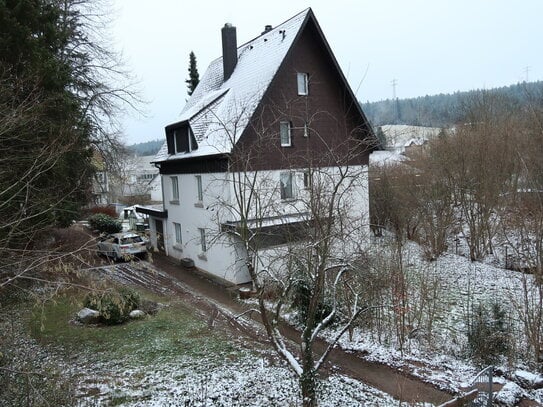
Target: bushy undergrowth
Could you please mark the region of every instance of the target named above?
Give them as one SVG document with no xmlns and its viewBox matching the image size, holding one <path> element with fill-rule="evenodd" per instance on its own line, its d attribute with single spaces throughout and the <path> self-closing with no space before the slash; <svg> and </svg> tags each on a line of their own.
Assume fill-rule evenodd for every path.
<svg viewBox="0 0 543 407">
<path fill-rule="evenodd" d="M 471 355 L 476 362 L 482 365 L 487 365 L 496 363 L 500 356 L 506 355 L 510 348 L 511 329 L 507 323 L 506 318 L 506 313 L 503 308 L 499 303 L 496 302 L 489 305 L 480 304 L 473 309 L 468 326 L 468 344 Z"/>
<path fill-rule="evenodd" d="M 101 233 L 109 233 L 109 234 L 121 232 L 122 230 L 122 226 L 121 222 L 114 218 L 105 214 L 101 213 L 97 213 L 89 217 L 88 221 L 91 228 L 100 232 Z"/>
<path fill-rule="evenodd" d="M 9 285 L 2 292 L 0 296 L 0 407 L 25 406 L 68 406 L 77 404 L 74 390 L 75 380 L 69 377 L 62 376 L 60 369 L 54 365 L 54 361 L 44 358 L 44 354 L 38 351 L 33 341 L 29 341 L 24 332 L 25 326 L 23 320 L 28 314 L 23 310 L 29 310 L 34 304 L 36 298 L 32 291 L 36 283 L 20 281 L 17 287 Z"/>
<path fill-rule="evenodd" d="M 105 324 L 112 325 L 123 323 L 127 320 L 131 311 L 139 307 L 141 299 L 138 293 L 133 290 L 126 288 L 120 288 L 113 290 L 109 290 L 102 292 L 97 291 L 91 292 L 84 298 L 84 306 L 88 308 L 93 309 L 100 312 L 100 318 Z"/>
<path fill-rule="evenodd" d="M 299 280 L 295 286 L 293 295 L 292 306 L 297 310 L 299 321 L 306 321 L 311 297 L 311 289 L 310 284 L 303 280 Z M 315 323 L 321 322 L 332 310 L 332 305 L 324 299 L 318 302 L 316 314 Z M 337 322 L 337 318 L 335 318 L 330 322 L 333 324 Z"/>
</svg>

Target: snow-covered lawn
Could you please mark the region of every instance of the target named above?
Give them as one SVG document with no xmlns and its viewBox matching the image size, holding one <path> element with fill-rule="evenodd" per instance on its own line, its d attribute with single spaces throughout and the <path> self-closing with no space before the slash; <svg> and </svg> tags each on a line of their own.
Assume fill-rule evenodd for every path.
<svg viewBox="0 0 543 407">
<path fill-rule="evenodd" d="M 407 370 L 424 380 L 436 384 L 441 388 L 456 392 L 468 388 L 480 369 L 467 356 L 467 316 L 471 307 L 480 303 L 498 302 L 506 309 L 513 336 L 514 346 L 518 347 L 519 337 L 522 327 L 519 320 L 515 304 L 520 303 L 522 294 L 522 279 L 529 279 L 533 277 L 494 266 L 495 261 L 489 258 L 487 262 L 471 262 L 465 257 L 448 253 L 432 262 L 425 261 L 419 246 L 412 242 L 408 242 L 404 252 L 406 268 L 406 274 L 412 277 L 418 273 L 424 273 L 425 278 L 434 279 L 438 282 L 437 294 L 439 298 L 432 338 L 421 338 L 415 335 L 407 340 L 401 352 L 398 348 L 398 344 L 392 337 L 380 342 L 374 333 L 365 328 L 355 328 L 352 341 L 347 334 L 342 337 L 339 344 L 343 349 L 363 352 L 368 360 L 376 361 Z M 541 376 L 521 371 L 527 368 L 520 353 L 512 360 L 502 360 L 498 367 L 504 376 L 494 378 L 495 383 L 505 384 L 499 400 L 510 400 L 513 396 L 509 393 L 513 386 L 518 394 L 519 389 L 515 387 L 510 379 L 520 375 L 529 375 L 535 381 L 542 380 Z M 535 390 L 525 389 L 521 394 L 543 404 L 543 390 Z M 386 256 L 387 246 L 380 243 L 373 248 L 381 256 Z M 332 338 L 336 331 L 329 328 L 324 337 Z M 515 381 L 522 382 L 518 377 Z"/>
<path fill-rule="evenodd" d="M 301 405 L 297 379 L 275 356 L 269 349 L 235 335 L 219 320 L 215 328 L 210 329 L 201 314 L 190 309 L 187 305 L 172 301 L 155 316 L 118 326 L 104 327 L 86 327 L 69 322 L 79 303 L 69 296 L 46 305 L 32 320 L 29 325 L 22 319 L 16 319 L 16 313 L 0 315 L 0 328 L 5 335 L 0 335 L 6 348 L 6 356 L 21 366 L 34 366 L 34 370 L 50 376 L 52 380 L 66 383 L 66 387 L 75 390 L 77 405 L 86 406 L 104 405 L 131 406 L 295 406 Z M 396 401 L 386 394 L 347 377 L 334 374 L 322 380 L 319 390 L 321 406 L 378 406 L 399 405 Z"/>
<path fill-rule="evenodd" d="M 291 406 L 300 405 L 300 401 L 296 378 L 286 369 L 266 359 L 247 354 L 236 360 L 223 360 L 218 363 L 207 364 L 206 360 L 181 357 L 166 363 L 127 367 L 118 361 L 109 363 L 82 365 L 75 367 L 79 372 L 79 380 L 86 393 L 84 404 L 101 403 L 128 406 L 163 406 L 167 405 L 192 406 Z M 385 394 L 344 376 L 334 375 L 321 382 L 320 393 L 320 406 L 378 406 L 397 405 L 397 401 Z M 98 389 L 92 397 L 88 396 L 88 389 Z M 90 367 L 93 371 L 92 375 L 86 373 Z"/>
</svg>

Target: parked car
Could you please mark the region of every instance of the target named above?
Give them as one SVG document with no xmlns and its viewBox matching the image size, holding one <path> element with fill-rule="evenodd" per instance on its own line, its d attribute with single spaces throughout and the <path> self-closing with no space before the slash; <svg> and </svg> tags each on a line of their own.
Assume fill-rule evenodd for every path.
<svg viewBox="0 0 543 407">
<path fill-rule="evenodd" d="M 98 242 L 98 253 L 112 258 L 117 261 L 120 260 L 128 260 L 134 257 L 146 258 L 147 254 L 147 241 L 139 235 L 131 232 L 124 232 L 122 233 L 116 233 L 108 236 Z"/>
</svg>

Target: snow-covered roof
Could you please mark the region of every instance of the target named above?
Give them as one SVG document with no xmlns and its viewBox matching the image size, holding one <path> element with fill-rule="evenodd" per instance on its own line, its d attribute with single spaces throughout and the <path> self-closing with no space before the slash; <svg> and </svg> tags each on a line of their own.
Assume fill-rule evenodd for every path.
<svg viewBox="0 0 543 407">
<path fill-rule="evenodd" d="M 406 161 L 407 159 L 405 156 L 392 151 L 388 151 L 374 151 L 370 154 L 369 158 L 370 166 L 381 166 L 394 165 Z"/>
<path fill-rule="evenodd" d="M 179 122 L 189 122 L 199 147 L 189 152 L 169 155 L 166 142 L 155 157 L 154 162 L 226 153 L 230 151 L 243 132 L 264 94 L 281 65 L 311 10 L 307 9 L 272 29 L 237 48 L 238 62 L 230 78 L 224 82 L 223 75 L 223 60 L 222 56 L 211 62 L 197 87 L 181 112 Z"/>
<path fill-rule="evenodd" d="M 311 219 L 309 212 L 299 212 L 301 213 L 286 214 L 279 216 L 267 217 L 259 219 L 252 219 L 247 221 L 247 227 L 251 229 L 254 228 L 266 228 L 276 226 L 290 225 L 296 223 L 305 222 Z M 225 222 L 225 226 L 240 226 L 240 221 Z"/>
<path fill-rule="evenodd" d="M 155 156 L 151 155 L 147 155 L 149 156 L 139 156 L 135 157 L 135 160 L 136 170 L 142 172 L 154 172 L 158 173 L 158 169 L 152 164 L 152 160 L 153 161 Z"/>
<path fill-rule="evenodd" d="M 440 128 L 405 125 L 383 125 L 381 128 L 386 140 L 386 148 L 401 148 L 416 145 L 422 145 L 427 141 L 437 136 L 441 130 Z"/>
</svg>

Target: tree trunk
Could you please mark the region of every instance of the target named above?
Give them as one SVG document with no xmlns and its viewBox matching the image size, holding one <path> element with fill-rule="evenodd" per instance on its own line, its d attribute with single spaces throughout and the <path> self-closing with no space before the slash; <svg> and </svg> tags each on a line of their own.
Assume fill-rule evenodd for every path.
<svg viewBox="0 0 543 407">
<path fill-rule="evenodd" d="M 314 365 L 311 345 L 310 342 L 304 350 L 302 355 L 303 359 L 303 372 L 299 380 L 302 397 L 302 403 L 303 407 L 317 407 L 316 382 L 316 373 L 314 369 Z"/>
</svg>

